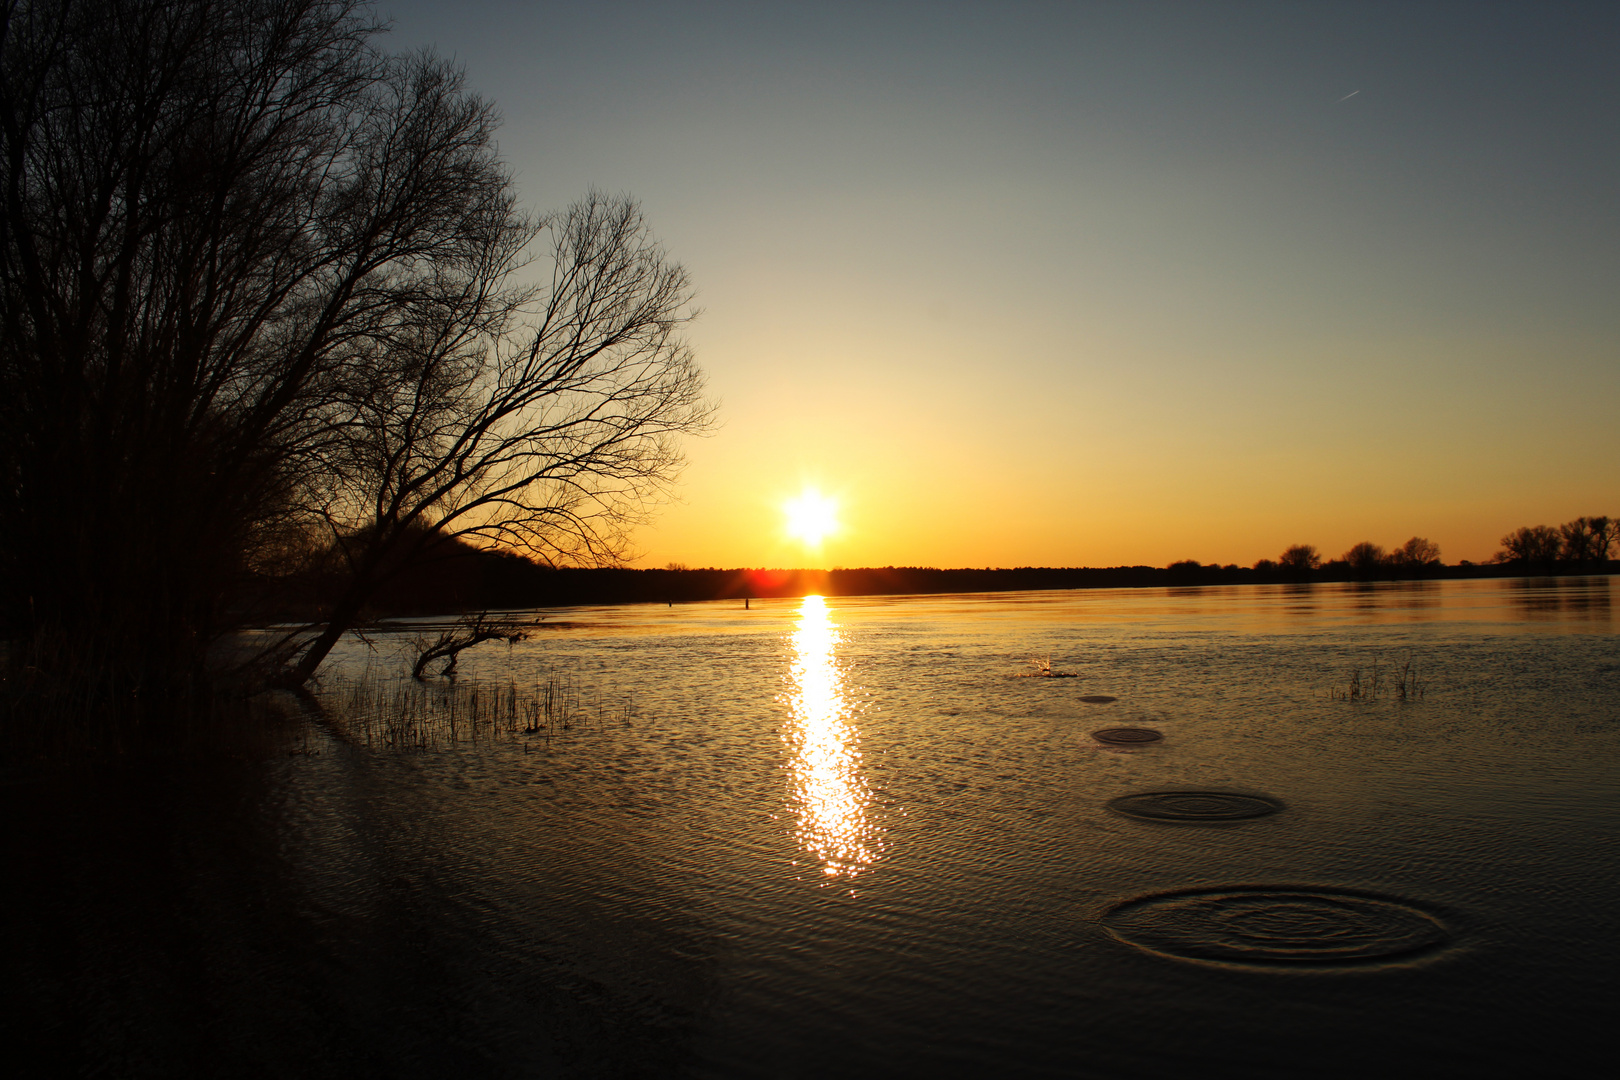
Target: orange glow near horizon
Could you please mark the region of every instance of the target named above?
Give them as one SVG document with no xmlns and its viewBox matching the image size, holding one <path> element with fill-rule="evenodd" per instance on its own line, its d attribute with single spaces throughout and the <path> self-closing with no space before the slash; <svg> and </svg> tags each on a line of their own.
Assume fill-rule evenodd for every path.
<svg viewBox="0 0 1620 1080">
<path fill-rule="evenodd" d="M 794 834 L 801 849 L 820 863 L 823 875 L 830 878 L 852 878 L 876 859 L 877 845 L 868 813 L 870 794 L 862 770 L 859 742 L 836 650 L 843 639 L 821 596 L 811 595 L 802 600 L 799 619 L 792 635 L 788 693 L 782 699 L 790 709 L 791 721 L 782 731 L 791 755 L 788 766 L 791 776 L 790 806 L 798 819 Z"/>
</svg>

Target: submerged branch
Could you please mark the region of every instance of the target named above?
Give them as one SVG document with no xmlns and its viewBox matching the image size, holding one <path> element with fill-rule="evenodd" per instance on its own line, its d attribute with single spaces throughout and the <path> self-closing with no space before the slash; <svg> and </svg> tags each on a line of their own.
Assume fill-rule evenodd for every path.
<svg viewBox="0 0 1620 1080">
<path fill-rule="evenodd" d="M 422 680 L 429 665 L 439 660 L 448 660 L 441 674 L 453 676 L 461 652 L 485 641 L 500 640 L 516 643 L 526 638 L 526 624 L 513 621 L 492 619 L 487 612 L 465 616 L 430 643 L 421 638 L 417 639 L 418 656 L 413 665 L 412 678 Z"/>
</svg>

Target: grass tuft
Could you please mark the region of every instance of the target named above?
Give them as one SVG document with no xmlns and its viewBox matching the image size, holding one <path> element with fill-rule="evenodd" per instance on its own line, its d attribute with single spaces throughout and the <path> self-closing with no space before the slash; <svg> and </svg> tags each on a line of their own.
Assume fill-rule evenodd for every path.
<svg viewBox="0 0 1620 1080">
<path fill-rule="evenodd" d="M 1347 686 L 1343 689 L 1330 688 L 1329 699 L 1353 702 L 1370 702 L 1385 696 L 1393 696 L 1399 703 L 1420 700 L 1426 695 L 1427 683 L 1421 679 L 1413 658 L 1409 654 L 1397 669 L 1393 670 L 1393 686 L 1376 659 L 1364 679 L 1361 667 L 1352 669 Z"/>
<path fill-rule="evenodd" d="M 430 683 L 414 680 L 379 679 L 369 676 L 332 683 L 319 693 L 320 705 L 339 734 L 355 744 L 372 748 L 425 752 L 463 745 L 524 741 L 526 745 L 538 737 L 549 741 L 564 732 L 632 723 L 635 713 L 629 699 L 611 703 L 595 692 L 587 699 L 570 677 L 553 671 L 533 686 L 519 686 L 515 681 Z"/>
</svg>

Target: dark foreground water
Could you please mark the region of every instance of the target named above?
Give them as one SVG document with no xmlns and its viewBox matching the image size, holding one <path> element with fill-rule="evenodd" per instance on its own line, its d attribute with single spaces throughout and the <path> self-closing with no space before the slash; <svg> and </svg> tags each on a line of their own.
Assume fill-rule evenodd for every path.
<svg viewBox="0 0 1620 1080">
<path fill-rule="evenodd" d="M 408 634 L 349 646 L 329 680 L 331 716 L 303 753 L 186 764 L 171 760 L 4 783 L 4 1042 L 8 1074 L 307 1076 L 1443 1076 L 1574 1075 L 1610 1048 L 1620 957 L 1620 626 L 1612 578 L 1284 588 L 1258 587 L 847 600 L 575 610 L 519 647 L 489 646 L 463 660 L 463 686 L 565 682 L 577 699 L 568 728 L 400 726 L 420 700 L 374 696 L 364 717 L 344 677 L 391 677 Z M 1033 657 L 1074 678 L 1026 677 Z"/>
</svg>

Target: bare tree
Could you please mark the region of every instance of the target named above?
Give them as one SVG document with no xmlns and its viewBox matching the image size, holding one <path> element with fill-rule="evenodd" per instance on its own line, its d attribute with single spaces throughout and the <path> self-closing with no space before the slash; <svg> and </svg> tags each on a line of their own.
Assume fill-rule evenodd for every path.
<svg viewBox="0 0 1620 1080">
<path fill-rule="evenodd" d="M 409 269 L 464 234 L 464 193 L 406 197 L 394 182 L 445 149 L 389 147 L 390 134 L 414 104 L 389 95 L 388 79 L 402 70 L 365 44 L 374 26 L 347 3 L 256 0 L 233 6 L 184 0 L 21 0 L 7 4 L 0 30 L 0 319 L 0 439 L 7 631 L 33 645 L 30 659 L 76 682 L 93 673 L 130 688 L 180 674 L 216 625 L 221 594 L 259 528 L 275 518 L 291 431 L 309 388 L 341 374 L 341 341 L 387 318 Z M 474 148 L 460 157 L 473 166 L 486 154 Z"/>
<path fill-rule="evenodd" d="M 1317 569 L 1321 564 L 1321 558 L 1316 548 L 1308 544 L 1297 544 L 1289 547 L 1278 557 L 1278 565 L 1284 569 L 1292 572 L 1301 573 Z"/>
<path fill-rule="evenodd" d="M 1386 553 L 1381 546 L 1365 540 L 1355 545 L 1346 552 L 1342 558 L 1356 573 L 1364 575 L 1371 574 L 1386 565 Z"/>
<path fill-rule="evenodd" d="M 1402 568 L 1415 569 L 1438 565 L 1441 561 L 1441 554 L 1439 546 L 1428 539 L 1414 536 L 1390 553 L 1388 559 L 1391 565 Z"/>
<path fill-rule="evenodd" d="M 1500 563 L 1520 563 L 1542 566 L 1551 566 L 1559 557 L 1563 548 L 1563 538 L 1559 530 L 1548 526 L 1520 527 L 1500 540 L 1501 548 L 1493 560 Z"/>
<path fill-rule="evenodd" d="M 526 638 L 529 624 L 491 617 L 486 611 L 465 616 L 439 634 L 432 643 L 420 638 L 416 641 L 418 655 L 412 666 L 412 678 L 423 680 L 429 665 L 441 660 L 446 662 L 441 674 L 453 678 L 461 652 L 487 641 L 503 640 L 513 644 Z"/>
<path fill-rule="evenodd" d="M 467 326 L 456 309 L 416 341 L 392 343 L 377 384 L 336 405 L 326 427 L 341 436 L 331 441 L 315 508 L 346 568 L 346 585 L 289 673 L 293 684 L 307 681 L 382 582 L 459 540 L 520 550 L 546 563 L 609 564 L 626 554 L 627 527 L 644 520 L 650 504 L 668 488 L 682 464 L 677 437 L 706 429 L 713 409 L 703 396 L 703 378 L 679 332 L 692 316 L 689 277 L 652 239 L 636 203 L 594 194 L 544 224 L 553 237 L 551 281 L 530 305 L 504 308 L 501 317 Z"/>
<path fill-rule="evenodd" d="M 1616 541 L 1617 529 L 1620 524 L 1604 516 L 1583 516 L 1561 525 L 1558 529 L 1562 543 L 1561 555 L 1564 560 L 1581 566 L 1605 563 Z"/>
<path fill-rule="evenodd" d="M 1594 559 L 1600 562 L 1606 562 L 1620 550 L 1620 519 L 1603 516 L 1593 516 L 1586 519 L 1591 540 L 1590 550 Z"/>
<path fill-rule="evenodd" d="M 1559 527 L 1561 543 L 1561 556 L 1566 561 L 1582 565 L 1591 559 L 1591 537 L 1587 530 L 1585 518 L 1578 518 Z"/>
<path fill-rule="evenodd" d="M 428 55 L 388 56 L 373 45 L 379 26 L 352 0 L 4 0 L 0 37 L 0 607 L 7 637 L 63 685 L 99 684 L 114 693 L 199 677 L 209 641 L 252 616 L 246 587 L 317 555 L 337 560 L 347 585 L 323 620 L 327 635 L 293 641 L 306 677 L 325 637 L 351 622 L 378 579 L 452 534 L 549 553 L 556 559 L 606 560 L 679 464 L 674 436 L 702 425 L 701 377 L 677 335 L 689 290 L 683 273 L 652 246 L 633 207 L 606 199 L 550 224 L 558 243 L 557 275 L 548 291 L 522 287 L 517 277 L 539 226 L 520 213 L 493 143 L 495 116 L 449 65 Z"/>
</svg>

